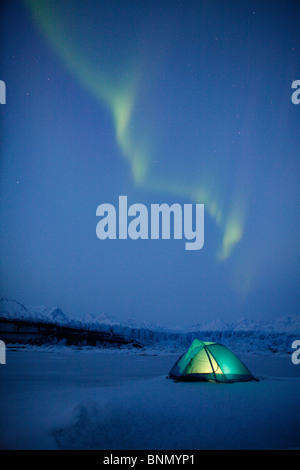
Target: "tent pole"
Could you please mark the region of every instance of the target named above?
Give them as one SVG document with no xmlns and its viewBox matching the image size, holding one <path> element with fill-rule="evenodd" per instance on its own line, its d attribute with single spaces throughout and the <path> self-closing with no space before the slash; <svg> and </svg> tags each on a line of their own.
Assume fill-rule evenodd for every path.
<svg viewBox="0 0 300 470">
<path fill-rule="evenodd" d="M 207 351 L 206 346 L 204 346 L 205 351 L 209 360 L 211 366 L 215 379 L 215 380 L 218 384 L 219 382 L 217 379 L 214 368 L 213 367 L 210 357 Z"/>
</svg>

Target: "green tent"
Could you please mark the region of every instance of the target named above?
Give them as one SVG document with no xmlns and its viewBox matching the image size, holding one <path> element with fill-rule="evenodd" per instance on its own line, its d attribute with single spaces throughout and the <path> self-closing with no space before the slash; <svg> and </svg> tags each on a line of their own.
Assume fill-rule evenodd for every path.
<svg viewBox="0 0 300 470">
<path fill-rule="evenodd" d="M 238 359 L 236 355 L 223 345 L 213 342 L 206 342 L 195 339 L 186 353 L 179 358 L 169 373 L 168 377 L 180 381 L 200 381 L 229 382 L 238 382 L 243 381 L 256 380 L 246 366 Z"/>
</svg>

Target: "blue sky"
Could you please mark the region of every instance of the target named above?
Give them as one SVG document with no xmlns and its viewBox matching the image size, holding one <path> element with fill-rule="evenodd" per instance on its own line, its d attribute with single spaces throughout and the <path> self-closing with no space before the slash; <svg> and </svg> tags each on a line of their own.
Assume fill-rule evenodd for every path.
<svg viewBox="0 0 300 470">
<path fill-rule="evenodd" d="M 143 1 L 35 2 L 29 1 L 3 1 L 1 8 L 1 54 L 0 79 L 6 81 L 7 105 L 1 105 L 1 173 L 0 177 L 1 215 L 1 293 L 27 304 L 58 305 L 75 318 L 86 313 L 106 313 L 124 320 L 130 318 L 171 325 L 182 325 L 221 318 L 228 322 L 242 317 L 270 319 L 299 311 L 299 159 L 300 107 L 291 103 L 292 81 L 300 78 L 299 61 L 300 42 L 294 2 L 251 2 Z M 117 205 L 119 195 L 127 195 L 129 204 L 142 203 L 149 207 L 153 203 L 203 203 L 205 207 L 205 243 L 202 250 L 187 252 L 181 240 L 99 240 L 96 236 L 96 208 L 101 202 Z"/>
</svg>

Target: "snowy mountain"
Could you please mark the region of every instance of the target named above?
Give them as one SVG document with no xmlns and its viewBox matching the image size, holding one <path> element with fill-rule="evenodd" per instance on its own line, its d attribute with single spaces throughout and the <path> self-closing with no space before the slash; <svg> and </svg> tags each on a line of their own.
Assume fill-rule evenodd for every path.
<svg viewBox="0 0 300 470">
<path fill-rule="evenodd" d="M 292 316 L 287 316 L 277 319 L 274 323 L 274 331 L 279 331 L 296 332 L 300 332 L 300 314 Z"/>
<path fill-rule="evenodd" d="M 60 324 L 66 324 L 70 322 L 71 321 L 69 317 L 67 317 L 64 313 L 59 307 L 53 308 L 46 307 L 42 306 L 37 306 L 39 307 L 30 307 L 30 311 L 34 313 L 32 314 L 37 316 L 43 319 L 48 319 L 50 323 L 51 322 L 57 323 Z"/>
<path fill-rule="evenodd" d="M 222 320 L 217 319 L 210 323 L 198 324 L 193 325 L 187 330 L 192 331 L 239 331 L 248 331 L 289 332 L 294 333 L 300 331 L 300 315 L 291 315 L 276 319 L 273 321 L 258 320 L 248 319 L 244 318 L 240 319 L 234 323 L 227 323 Z"/>
<path fill-rule="evenodd" d="M 169 330 L 167 331 L 173 330 L 173 329 L 161 326 L 158 325 L 151 322 L 143 321 L 139 322 L 132 319 L 129 319 L 129 320 L 121 322 L 122 326 L 134 329 L 146 329 L 156 331 L 164 331 Z"/>
<path fill-rule="evenodd" d="M 199 323 L 192 325 L 189 329 L 189 331 L 225 331 L 231 329 L 232 329 L 232 324 L 227 323 L 222 320 L 218 319 L 215 320 L 209 323 L 199 324 Z"/>
<path fill-rule="evenodd" d="M 110 326 L 115 325 L 120 323 L 117 320 L 111 319 L 108 315 L 104 313 L 98 315 L 90 314 L 90 313 L 85 315 L 80 319 L 81 323 L 90 325 L 108 325 Z"/>
<path fill-rule="evenodd" d="M 268 331 L 295 332 L 300 331 L 300 315 L 291 315 L 276 319 L 273 321 L 262 321 L 264 320 L 256 321 L 252 320 L 244 319 L 239 320 L 234 326 L 233 331 Z"/>
<path fill-rule="evenodd" d="M 27 307 L 20 303 L 14 300 L 3 297 L 0 300 L 0 317 L 9 320 L 20 320 L 34 322 L 39 322 L 61 324 L 66 324 L 71 322 L 71 319 L 65 315 L 63 311 L 58 307 L 51 308 L 42 306 L 37 307 L 31 306 L 32 307 Z"/>
<path fill-rule="evenodd" d="M 292 315 L 277 319 L 272 322 L 243 319 L 231 324 L 217 318 L 212 322 L 194 325 L 184 330 L 157 326 L 152 323 L 130 320 L 122 322 L 111 318 L 104 313 L 98 315 L 86 314 L 79 320 L 74 320 L 63 312 L 59 307 L 52 308 L 42 307 L 28 307 L 16 301 L 1 297 L 0 302 L 0 328 L 4 335 L 6 331 L 8 343 L 12 331 L 16 337 L 14 341 L 23 344 L 43 344 L 48 341 L 56 344 L 62 340 L 72 345 L 76 341 L 84 345 L 89 337 L 91 342 L 96 344 L 98 340 L 114 342 L 120 344 L 138 344 L 151 349 L 156 354 L 184 350 L 190 345 L 194 338 L 199 338 L 205 341 L 219 342 L 229 347 L 234 351 L 259 354 L 291 354 L 291 345 L 300 332 L 300 315 Z M 16 325 L 20 321 L 27 322 L 19 335 L 19 325 Z M 67 329 L 70 337 L 65 338 Z M 32 328 L 28 323 L 37 324 Z M 37 325 L 42 323 L 42 329 Z M 9 324 L 4 320 L 11 320 Z M 80 337 L 78 341 L 75 337 Z"/>
<path fill-rule="evenodd" d="M 11 320 L 22 320 L 32 322 L 41 322 L 72 326 L 72 327 L 85 326 L 90 330 L 101 330 L 104 326 L 106 330 L 110 328 L 118 329 L 145 330 L 159 332 L 167 334 L 191 333 L 205 331 L 219 332 L 230 331 L 260 331 L 293 333 L 300 332 L 300 315 L 290 315 L 272 321 L 241 319 L 234 323 L 227 323 L 223 320 L 217 319 L 211 322 L 201 324 L 197 323 L 183 330 L 175 328 L 156 325 L 147 321 L 138 322 L 134 320 L 120 321 L 114 318 L 110 318 L 107 314 L 103 313 L 96 315 L 90 313 L 85 315 L 80 320 L 75 320 L 68 316 L 58 307 L 48 308 L 50 307 L 38 306 L 28 307 L 14 300 L 3 297 L 0 300 L 0 318 Z"/>
<path fill-rule="evenodd" d="M 116 326 L 133 329 L 145 329 L 157 331 L 164 331 L 167 329 L 150 322 L 139 322 L 131 319 L 123 322 L 119 321 L 115 318 L 111 318 L 107 314 L 103 313 L 97 315 L 89 313 L 82 316 L 79 320 L 75 320 L 65 314 L 59 307 L 31 306 L 25 306 L 19 302 L 12 299 L 1 297 L 0 300 L 0 318 L 11 320 L 20 320 L 32 322 L 43 322 L 78 327 L 87 326 L 89 330 L 93 329 L 98 330 L 105 326 L 106 328 Z"/>
<path fill-rule="evenodd" d="M 29 309 L 19 302 L 2 297 L 0 300 L 0 317 L 3 318 L 10 320 L 13 320 L 17 319 L 24 320 L 32 319 L 32 313 Z"/>
</svg>

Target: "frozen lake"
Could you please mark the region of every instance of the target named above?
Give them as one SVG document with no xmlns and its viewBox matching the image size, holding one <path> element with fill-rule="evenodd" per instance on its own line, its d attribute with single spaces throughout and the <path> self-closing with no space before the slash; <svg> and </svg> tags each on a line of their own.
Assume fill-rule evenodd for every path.
<svg viewBox="0 0 300 470">
<path fill-rule="evenodd" d="M 0 367 L 0 448 L 5 449 L 55 449 L 59 448 L 124 449 L 167 449 L 278 448 L 300 448 L 299 402 L 300 392 L 300 366 L 293 365 L 290 357 L 266 356 L 239 356 L 261 382 L 226 384 L 202 383 L 175 383 L 165 377 L 179 355 L 141 355 L 144 353 L 113 352 L 97 350 L 75 350 L 64 348 L 57 350 L 7 350 L 7 365 Z"/>
</svg>

